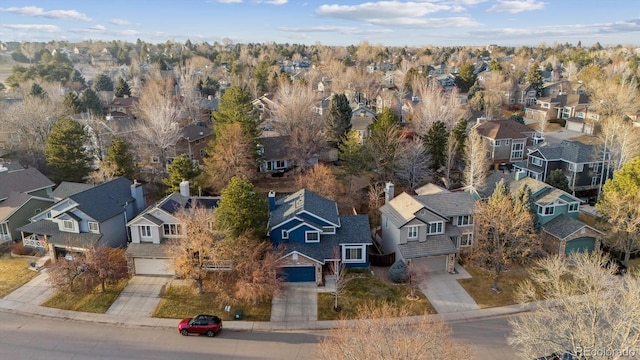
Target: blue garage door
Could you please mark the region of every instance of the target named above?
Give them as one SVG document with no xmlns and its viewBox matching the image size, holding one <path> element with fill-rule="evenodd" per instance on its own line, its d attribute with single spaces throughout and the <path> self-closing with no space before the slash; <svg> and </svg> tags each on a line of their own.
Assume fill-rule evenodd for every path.
<svg viewBox="0 0 640 360">
<path fill-rule="evenodd" d="M 590 252 L 594 251 L 595 247 L 595 239 L 592 237 L 581 237 L 570 241 L 566 244 L 565 248 L 565 252 L 567 255 L 572 252 Z"/>
<path fill-rule="evenodd" d="M 282 275 L 285 279 L 285 281 L 290 282 L 315 282 L 316 278 L 315 277 L 315 267 L 311 266 L 306 267 L 283 267 Z"/>
</svg>

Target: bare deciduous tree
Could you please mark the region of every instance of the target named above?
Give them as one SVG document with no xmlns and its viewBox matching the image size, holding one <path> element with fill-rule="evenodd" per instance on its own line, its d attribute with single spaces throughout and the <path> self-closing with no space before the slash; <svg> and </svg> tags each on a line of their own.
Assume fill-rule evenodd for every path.
<svg viewBox="0 0 640 360">
<path fill-rule="evenodd" d="M 275 121 L 275 128 L 283 135 L 291 135 L 295 129 L 308 129 L 316 135 L 322 130 L 323 123 L 319 115 L 312 111 L 317 99 L 316 95 L 311 85 L 297 81 L 292 83 L 288 81 L 280 81 L 273 100 L 276 105 L 272 112 L 272 116 Z"/>
<path fill-rule="evenodd" d="M 342 192 L 341 189 L 341 185 L 331 171 L 329 167 L 323 164 L 318 164 L 306 172 L 298 176 L 296 180 L 296 183 L 299 188 L 304 188 L 312 191 L 326 198 L 336 201 Z"/>
<path fill-rule="evenodd" d="M 423 142 L 419 137 L 416 137 L 412 140 L 406 141 L 401 144 L 400 151 L 400 155 L 398 161 L 398 169 L 395 176 L 406 182 L 412 190 L 414 189 L 423 182 L 429 173 L 430 161 Z"/>
<path fill-rule="evenodd" d="M 450 338 L 451 329 L 444 323 L 432 317 L 422 317 L 414 322 L 409 322 L 405 317 L 409 315 L 406 310 L 386 302 L 365 304 L 358 309 L 359 316 L 362 320 L 341 326 L 330 330 L 329 336 L 319 343 L 316 358 L 326 360 L 358 360 L 362 359 L 379 360 L 395 359 L 400 360 L 472 359 L 469 351 L 463 346 Z"/>
<path fill-rule="evenodd" d="M 424 137 L 435 121 L 443 121 L 448 129 L 453 128 L 458 120 L 465 115 L 466 109 L 460 106 L 460 102 L 455 89 L 448 93 L 444 92 L 440 86 L 435 80 L 427 79 L 416 79 L 413 91 L 420 99 L 414 110 L 415 115 L 414 119 L 415 123 L 413 125 L 417 133 Z"/>
<path fill-rule="evenodd" d="M 447 145 L 445 151 L 445 164 L 444 162 L 445 170 L 443 182 L 446 188 L 449 189 L 451 188 L 451 173 L 455 166 L 459 151 L 459 144 L 458 139 L 456 133 L 452 131 L 449 134 L 447 141 Z"/>
<path fill-rule="evenodd" d="M 531 359 L 556 352 L 562 354 L 566 352 L 577 358 L 599 358 L 595 351 L 609 351 L 607 359 L 620 360 L 635 357 L 629 350 L 637 353 L 640 340 L 640 333 L 637 326 L 640 322 L 640 307 L 637 300 L 637 295 L 640 291 L 640 281 L 636 275 L 617 278 L 605 266 L 607 259 L 600 253 L 571 253 L 568 259 L 558 256 L 540 259 L 535 267 L 530 270 L 529 277 L 520 287 L 518 293 L 518 300 L 523 303 L 533 302 L 533 310 L 510 320 L 513 331 L 508 340 L 511 345 L 516 348 L 518 357 L 522 359 Z"/>
<path fill-rule="evenodd" d="M 465 149 L 464 159 L 465 157 L 464 184 L 466 188 L 479 190 L 484 187 L 490 164 L 489 158 L 487 154 L 487 147 L 482 138 L 474 129 L 469 134 Z"/>
<path fill-rule="evenodd" d="M 104 246 L 93 246 L 86 254 L 86 261 L 88 272 L 94 277 L 96 282 L 100 284 L 102 292 L 106 292 L 106 285 L 113 285 L 124 279 L 128 278 L 127 260 L 125 256 L 125 249 L 117 248 L 111 248 Z"/>
</svg>

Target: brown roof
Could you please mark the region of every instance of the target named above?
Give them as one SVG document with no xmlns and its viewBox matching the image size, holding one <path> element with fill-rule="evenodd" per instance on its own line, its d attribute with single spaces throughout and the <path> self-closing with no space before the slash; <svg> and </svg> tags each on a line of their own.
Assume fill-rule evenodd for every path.
<svg viewBox="0 0 640 360">
<path fill-rule="evenodd" d="M 124 106 L 126 107 L 134 105 L 132 104 L 136 102 L 137 102 L 138 98 L 136 97 L 128 96 L 130 97 L 114 97 L 110 105 Z"/>
<path fill-rule="evenodd" d="M 257 139 L 263 147 L 264 152 L 262 156 L 264 160 L 268 161 L 273 160 L 284 160 L 289 158 L 289 145 L 288 147 L 290 136 L 275 136 L 271 137 L 264 137 Z"/>
<path fill-rule="evenodd" d="M 482 136 L 491 139 L 520 139 L 528 137 L 534 132 L 534 130 L 514 120 L 508 119 L 504 119 L 502 120 L 492 120 L 483 122 L 475 126 L 476 131 Z"/>
<path fill-rule="evenodd" d="M 204 126 L 196 125 L 190 125 L 183 128 L 181 132 L 183 137 L 188 138 L 190 142 L 206 137 L 212 134 L 212 130 Z"/>
</svg>

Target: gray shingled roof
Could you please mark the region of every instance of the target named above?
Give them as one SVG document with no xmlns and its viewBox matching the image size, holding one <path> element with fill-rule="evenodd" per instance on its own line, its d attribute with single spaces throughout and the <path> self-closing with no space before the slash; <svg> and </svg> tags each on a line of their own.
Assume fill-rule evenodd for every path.
<svg viewBox="0 0 640 360">
<path fill-rule="evenodd" d="M 275 136 L 271 137 L 262 137 L 258 139 L 259 143 L 263 146 L 263 152 L 262 157 L 265 161 L 282 160 L 288 159 L 290 157 L 289 152 L 289 146 L 290 136 Z"/>
<path fill-rule="evenodd" d="M 304 188 L 290 195 L 284 197 L 276 201 L 276 208 L 270 214 L 270 224 L 274 226 L 293 217 L 299 212 L 304 210 L 334 224 L 340 224 L 336 203 Z"/>
<path fill-rule="evenodd" d="M 118 178 L 70 196 L 68 197 L 79 204 L 77 208 L 98 222 L 102 222 L 124 212 L 126 203 L 130 203 L 134 201 L 130 189 L 132 182 L 123 176 Z"/>
<path fill-rule="evenodd" d="M 51 199 L 52 198 L 64 199 L 72 195 L 86 190 L 95 186 L 91 184 L 68 182 L 64 181 L 59 184 L 56 188 L 50 195 Z"/>
<path fill-rule="evenodd" d="M 467 192 L 445 192 L 436 194 L 417 196 L 414 197 L 423 204 L 427 208 L 444 217 L 447 218 L 460 215 L 469 215 L 473 213 L 475 202 L 472 196 Z"/>
<path fill-rule="evenodd" d="M 25 204 L 33 196 L 23 193 L 17 192 L 13 192 L 8 195 L 6 200 L 0 202 L 0 222 L 4 221 L 8 217 Z"/>
<path fill-rule="evenodd" d="M 43 219 L 36 222 L 30 223 L 18 228 L 18 230 L 30 233 L 47 235 L 48 237 L 47 242 L 57 245 L 65 246 L 70 245 L 85 248 L 89 248 L 99 241 L 103 234 L 89 233 L 75 233 L 63 232 L 59 230 L 58 224 L 50 220 Z"/>
<path fill-rule="evenodd" d="M 430 256 L 434 256 L 450 254 L 454 254 L 458 252 L 457 248 L 447 233 L 441 235 L 429 236 L 426 241 L 422 242 L 418 241 L 410 241 L 404 244 L 399 244 L 398 247 L 404 259 L 410 259 Z"/>
<path fill-rule="evenodd" d="M 599 161 L 596 147 L 593 145 L 584 144 L 580 142 L 576 141 L 563 140 L 558 146 L 542 146 L 536 149 L 542 153 L 547 160 L 562 160 L 574 163 L 587 163 Z"/>
<path fill-rule="evenodd" d="M 323 264 L 325 260 L 335 258 L 333 250 L 341 244 L 372 244 L 369 220 L 367 215 L 342 215 L 340 219 L 342 226 L 337 230 L 335 235 L 321 234 L 320 243 L 302 243 L 296 242 L 282 243 L 285 247 L 285 253 L 296 251 L 314 259 Z"/>
<path fill-rule="evenodd" d="M 590 227 L 582 222 L 567 215 L 563 214 L 556 217 L 541 227 L 543 230 L 553 236 L 561 240 L 563 240 L 570 235 L 578 231 L 584 227 Z"/>
<path fill-rule="evenodd" d="M 0 172 L 0 200 L 8 197 L 9 193 L 14 192 L 24 192 L 28 193 L 34 191 L 48 187 L 53 187 L 55 184 L 36 169 L 34 168 L 29 168 L 25 169 L 21 169 L 13 171 L 8 171 Z"/>
<path fill-rule="evenodd" d="M 167 254 L 166 250 L 168 249 L 169 245 L 164 242 L 159 243 L 161 244 L 139 243 L 130 243 L 127 248 L 125 254 L 127 257 L 158 258 L 170 258 Z"/>
</svg>

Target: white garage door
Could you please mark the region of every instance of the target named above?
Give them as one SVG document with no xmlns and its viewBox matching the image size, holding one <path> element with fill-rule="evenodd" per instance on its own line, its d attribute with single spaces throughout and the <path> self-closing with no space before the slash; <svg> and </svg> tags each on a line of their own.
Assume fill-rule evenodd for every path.
<svg viewBox="0 0 640 360">
<path fill-rule="evenodd" d="M 443 272 L 447 271 L 447 255 L 437 256 L 416 259 L 413 260 L 416 267 L 423 271 L 426 271 L 431 273 L 438 272 Z"/>
<path fill-rule="evenodd" d="M 175 275 L 175 273 L 171 267 L 170 261 L 166 259 L 157 259 L 139 258 L 135 258 L 134 261 L 135 270 L 135 274 L 140 275 Z"/>
</svg>

